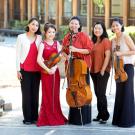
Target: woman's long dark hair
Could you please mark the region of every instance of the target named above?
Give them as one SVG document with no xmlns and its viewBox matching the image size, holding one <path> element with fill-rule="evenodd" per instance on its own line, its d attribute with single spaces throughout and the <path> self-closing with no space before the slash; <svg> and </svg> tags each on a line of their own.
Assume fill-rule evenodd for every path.
<svg viewBox="0 0 135 135">
<path fill-rule="evenodd" d="M 103 30 L 103 32 L 101 36 L 100 37 L 100 43 L 104 38 L 108 38 L 108 36 L 105 25 L 104 23 L 99 21 L 100 22 L 96 22 L 93 27 L 92 34 L 92 40 L 95 44 L 97 41 L 97 37 L 94 33 L 94 29 L 95 25 L 96 25 L 100 24 Z"/>
<path fill-rule="evenodd" d="M 35 20 L 36 21 L 37 21 L 39 26 L 37 31 L 34 33 L 40 35 L 41 34 L 40 25 L 39 19 L 35 17 L 34 17 L 30 19 L 28 23 L 29 24 Z M 25 31 L 29 32 L 29 29 L 28 24 L 25 29 Z"/>
</svg>

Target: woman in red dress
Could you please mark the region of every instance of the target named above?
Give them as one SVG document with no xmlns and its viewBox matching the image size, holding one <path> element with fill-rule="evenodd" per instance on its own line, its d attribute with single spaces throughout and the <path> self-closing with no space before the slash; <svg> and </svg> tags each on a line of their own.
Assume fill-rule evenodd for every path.
<svg viewBox="0 0 135 135">
<path fill-rule="evenodd" d="M 59 71 L 57 65 L 53 66 L 52 68 L 48 68 L 46 64 L 44 64 L 44 61 L 49 60 L 49 58 L 52 54 L 53 53 L 58 53 L 60 50 L 60 45 L 58 41 L 54 41 L 56 30 L 55 26 L 52 24 L 47 23 L 44 27 L 45 35 L 45 40 L 40 44 L 38 52 L 38 56 L 37 60 L 39 65 L 42 67 L 41 73 L 42 89 L 42 101 L 39 115 L 38 119 L 37 126 L 49 126 L 60 125 L 64 125 L 67 121 L 67 120 L 62 113 L 61 107 L 60 104 L 60 76 Z"/>
</svg>

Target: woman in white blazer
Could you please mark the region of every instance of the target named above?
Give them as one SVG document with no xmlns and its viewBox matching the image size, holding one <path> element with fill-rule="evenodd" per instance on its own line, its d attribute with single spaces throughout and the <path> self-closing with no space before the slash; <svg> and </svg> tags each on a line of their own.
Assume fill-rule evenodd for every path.
<svg viewBox="0 0 135 135">
<path fill-rule="evenodd" d="M 17 39 L 16 48 L 16 62 L 17 76 L 20 81 L 21 85 L 22 97 L 22 109 L 24 118 L 23 123 L 29 125 L 27 124 L 32 124 L 36 122 L 38 117 L 38 111 L 39 97 L 39 93 L 40 75 L 40 69 L 37 63 L 37 61 L 38 47 L 41 42 L 42 39 L 40 35 L 41 33 L 40 28 L 40 24 L 38 19 L 34 17 L 30 19 L 26 28 L 26 33 L 25 33 L 18 35 Z"/>
</svg>

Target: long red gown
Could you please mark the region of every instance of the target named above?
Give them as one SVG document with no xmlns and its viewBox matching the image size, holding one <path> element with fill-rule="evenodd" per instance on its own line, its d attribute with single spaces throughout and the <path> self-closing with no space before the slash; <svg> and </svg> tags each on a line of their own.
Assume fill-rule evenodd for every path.
<svg viewBox="0 0 135 135">
<path fill-rule="evenodd" d="M 55 73 L 56 74 L 50 75 L 46 73 L 41 72 L 42 90 L 42 99 L 40 111 L 37 123 L 37 126 L 49 126 L 62 125 L 66 123 L 67 121 L 67 120 L 64 116 L 61 109 L 60 102 L 60 76 L 58 68 Z M 55 52 L 55 53 L 59 52 L 57 50 L 57 44 L 56 40 L 52 46 L 51 46 L 44 42 L 44 46 L 43 57 L 45 60 L 48 60 L 50 55 Z"/>
</svg>

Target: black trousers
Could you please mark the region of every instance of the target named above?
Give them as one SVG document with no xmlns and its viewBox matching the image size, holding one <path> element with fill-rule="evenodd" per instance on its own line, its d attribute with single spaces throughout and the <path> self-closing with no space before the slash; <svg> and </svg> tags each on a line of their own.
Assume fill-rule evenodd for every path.
<svg viewBox="0 0 135 135">
<path fill-rule="evenodd" d="M 107 84 L 110 74 L 107 72 L 105 72 L 105 73 L 102 77 L 100 73 L 91 73 L 91 77 L 93 81 L 95 94 L 97 98 L 97 107 L 98 113 L 97 118 L 99 118 L 103 120 L 108 120 L 109 116 L 109 113 L 107 109 L 107 105 L 106 90 Z"/>
<path fill-rule="evenodd" d="M 71 107 L 69 109 L 68 121 L 69 119 L 68 123 L 70 124 L 77 125 L 84 125 L 90 123 L 91 123 L 91 105 L 89 104 L 90 105 L 85 105 L 81 107 L 77 108 L 79 107 L 73 107 L 75 108 Z M 90 85 L 90 82 L 89 69 L 87 69 L 86 80 L 87 84 Z"/>
<path fill-rule="evenodd" d="M 114 125 L 116 125 L 120 127 L 130 127 L 135 125 L 135 107 L 134 90 L 134 66 L 131 64 L 125 64 L 124 67 L 125 72 L 127 73 L 128 77 L 127 81 L 123 82 L 116 82 L 116 92 L 114 108 L 112 123 Z"/>
<path fill-rule="evenodd" d="M 40 72 L 29 72 L 22 70 L 21 71 L 23 80 L 22 78 L 21 83 L 22 99 L 22 108 L 24 119 L 24 121 L 28 122 L 32 122 L 37 121 L 38 115 L 39 98 L 39 92 L 40 76 Z"/>
</svg>

